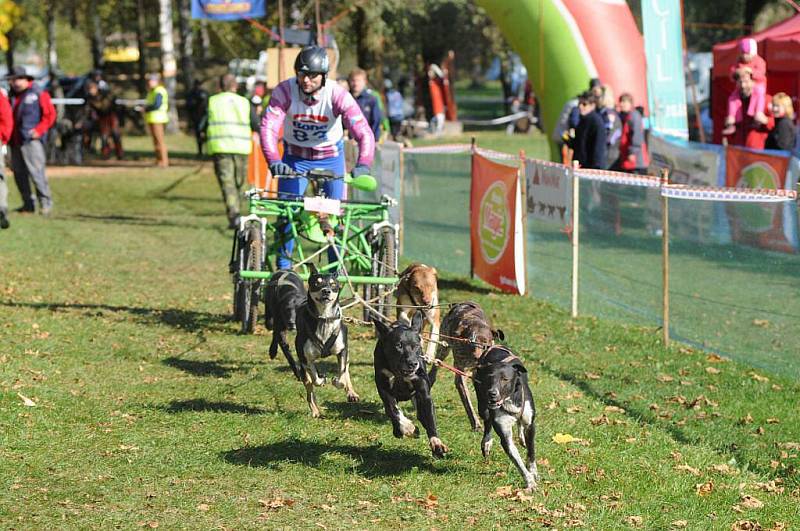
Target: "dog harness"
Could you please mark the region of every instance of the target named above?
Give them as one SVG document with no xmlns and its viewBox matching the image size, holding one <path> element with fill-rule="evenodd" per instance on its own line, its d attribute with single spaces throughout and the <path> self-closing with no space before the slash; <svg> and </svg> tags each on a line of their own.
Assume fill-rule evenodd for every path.
<svg viewBox="0 0 800 531">
<path fill-rule="evenodd" d="M 494 345 L 492 348 L 500 350 L 506 353 L 506 355 L 503 359 L 496 362 L 492 362 L 480 363 L 475 366 L 476 369 L 479 369 L 487 367 L 493 364 L 502 363 L 510 363 L 516 360 L 521 362 L 521 360 L 506 347 L 502 345 Z"/>
<path fill-rule="evenodd" d="M 306 338 L 314 343 L 320 351 L 320 357 L 326 357 L 330 355 L 330 350 L 335 343 L 341 332 L 341 327 L 335 330 L 331 336 L 325 339 L 324 344 L 316 335 L 316 328 L 309 327 L 306 323 L 312 322 L 341 320 L 342 316 L 340 307 L 337 308 L 336 315 L 329 317 L 322 317 L 312 313 L 311 306 L 308 302 L 305 306 L 306 319 L 298 320 L 299 323 L 303 323 L 303 334 Z"/>
</svg>

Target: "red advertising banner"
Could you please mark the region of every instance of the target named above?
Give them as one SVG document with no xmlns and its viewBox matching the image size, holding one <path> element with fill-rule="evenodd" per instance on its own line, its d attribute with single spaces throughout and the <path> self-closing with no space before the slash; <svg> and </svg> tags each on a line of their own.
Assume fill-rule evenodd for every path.
<svg viewBox="0 0 800 531">
<path fill-rule="evenodd" d="M 790 253 L 796 252 L 794 247 L 784 234 L 783 205 L 779 203 L 737 203 L 725 205 L 730 221 L 732 239 L 736 242 L 764 249 Z M 784 188 L 789 162 L 788 157 L 759 153 L 736 147 L 728 147 L 726 155 L 726 187 L 775 190 Z"/>
<path fill-rule="evenodd" d="M 503 291 L 522 295 L 526 292 L 525 277 L 524 232 L 520 183 L 518 168 L 494 162 L 477 154 L 473 154 L 470 208 L 471 268 L 474 275 Z"/>
</svg>

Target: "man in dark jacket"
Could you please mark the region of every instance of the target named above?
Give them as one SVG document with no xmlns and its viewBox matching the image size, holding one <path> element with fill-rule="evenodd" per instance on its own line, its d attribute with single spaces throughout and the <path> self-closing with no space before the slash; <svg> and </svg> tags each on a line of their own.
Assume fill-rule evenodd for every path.
<svg viewBox="0 0 800 531">
<path fill-rule="evenodd" d="M 43 138 L 55 121 L 56 113 L 49 94 L 33 86 L 33 77 L 27 74 L 24 67 L 15 65 L 8 78 L 11 84 L 14 125 L 10 143 L 13 169 L 17 186 L 24 202 L 18 211 L 31 213 L 35 211 L 35 202 L 37 197 L 41 214 L 47 216 L 52 210 L 53 202 L 45 170 L 46 160 Z M 35 196 L 31 188 L 31 179 L 35 188 Z"/>
<path fill-rule="evenodd" d="M 614 170 L 641 174 L 645 174 L 649 165 L 649 157 L 646 144 L 642 116 L 634 106 L 632 94 L 624 93 L 619 97 L 619 113 L 622 124 L 622 135 L 620 139 L 619 156 L 613 167 Z"/>
<path fill-rule="evenodd" d="M 579 96 L 578 106 L 581 117 L 577 127 L 572 147 L 574 151 L 573 160 L 578 160 L 581 168 L 607 169 L 606 134 L 605 124 L 602 117 L 597 111 L 597 99 L 593 94 L 587 91 Z"/>
</svg>

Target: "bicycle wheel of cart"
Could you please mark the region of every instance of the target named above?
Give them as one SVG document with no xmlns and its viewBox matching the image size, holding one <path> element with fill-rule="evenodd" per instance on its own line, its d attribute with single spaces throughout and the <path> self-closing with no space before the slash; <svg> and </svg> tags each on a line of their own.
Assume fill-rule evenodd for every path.
<svg viewBox="0 0 800 531">
<path fill-rule="evenodd" d="M 373 277 L 384 278 L 390 278 L 396 276 L 398 258 L 396 233 L 393 227 L 383 227 L 380 231 L 373 244 L 372 269 L 371 273 Z M 371 304 L 379 313 L 391 319 L 389 306 L 392 290 L 390 285 L 382 284 L 369 285 L 370 298 L 377 298 L 375 302 Z"/>
<path fill-rule="evenodd" d="M 242 279 L 239 285 L 238 302 L 239 320 L 241 324 L 241 331 L 244 335 L 253 333 L 258 319 L 258 307 L 260 300 L 260 293 L 261 281 L 257 279 Z M 242 243 L 243 260 L 244 268 L 249 271 L 262 271 L 262 236 L 259 224 L 253 223 L 246 227 Z"/>
<path fill-rule="evenodd" d="M 238 228 L 234 234 L 231 255 L 231 259 L 229 263 L 229 271 L 231 275 L 233 286 L 233 320 L 240 321 L 240 307 L 239 303 L 240 299 L 240 290 L 243 284 L 243 279 L 240 279 L 238 273 L 240 269 L 240 259 L 241 237 Z"/>
</svg>

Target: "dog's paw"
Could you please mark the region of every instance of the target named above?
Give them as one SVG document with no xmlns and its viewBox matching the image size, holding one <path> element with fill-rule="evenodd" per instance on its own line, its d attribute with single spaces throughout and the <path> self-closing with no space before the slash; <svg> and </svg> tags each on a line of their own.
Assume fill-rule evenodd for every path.
<svg viewBox="0 0 800 531">
<path fill-rule="evenodd" d="M 485 459 L 488 459 L 491 450 L 493 445 L 493 441 L 494 440 L 490 439 L 487 441 L 482 443 L 481 450 L 482 450 L 482 454 Z"/>
<path fill-rule="evenodd" d="M 338 376 L 336 376 L 332 378 L 332 385 L 337 388 L 340 389 L 344 388 L 345 386 Z"/>
<path fill-rule="evenodd" d="M 314 382 L 314 385 L 319 387 L 324 386 L 327 382 L 327 378 L 323 375 L 318 375 L 318 376 Z"/>
<path fill-rule="evenodd" d="M 310 410 L 310 411 L 312 418 L 320 418 L 321 416 L 321 412 L 319 408 L 315 406 L 312 406 Z"/>
<path fill-rule="evenodd" d="M 403 437 L 417 437 L 419 433 L 416 427 L 413 422 L 406 418 L 402 418 L 399 423 L 401 432 Z"/>
<path fill-rule="evenodd" d="M 534 460 L 529 466 L 529 471 L 533 479 L 534 483 L 539 481 L 540 480 L 540 476 L 538 472 L 538 468 L 536 463 Z"/>
<path fill-rule="evenodd" d="M 348 393 L 347 397 L 348 401 L 348 402 L 353 403 L 361 401 L 359 395 L 354 392 L 352 393 Z"/>
<path fill-rule="evenodd" d="M 437 458 L 443 458 L 449 450 L 445 444 L 437 437 L 430 437 L 429 442 L 430 446 L 433 456 Z"/>
<path fill-rule="evenodd" d="M 271 360 L 273 360 L 276 358 L 277 354 L 277 347 L 273 352 L 273 349 L 270 349 L 268 353 Z"/>
</svg>

